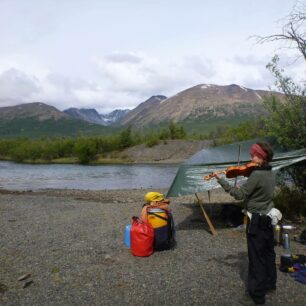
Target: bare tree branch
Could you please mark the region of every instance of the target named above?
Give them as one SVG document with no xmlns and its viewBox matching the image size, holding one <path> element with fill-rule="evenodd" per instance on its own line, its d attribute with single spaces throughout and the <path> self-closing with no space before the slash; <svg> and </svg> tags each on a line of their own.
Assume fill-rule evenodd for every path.
<svg viewBox="0 0 306 306">
<path fill-rule="evenodd" d="M 291 14 L 288 15 L 286 19 L 287 20 L 286 24 L 282 27 L 282 33 L 266 36 L 256 36 L 258 35 L 253 36 L 259 44 L 268 43 L 266 42 L 284 41 L 285 43 L 289 43 L 289 48 L 296 49 L 298 50 L 300 54 L 306 62 L 306 4 L 298 3 Z"/>
</svg>

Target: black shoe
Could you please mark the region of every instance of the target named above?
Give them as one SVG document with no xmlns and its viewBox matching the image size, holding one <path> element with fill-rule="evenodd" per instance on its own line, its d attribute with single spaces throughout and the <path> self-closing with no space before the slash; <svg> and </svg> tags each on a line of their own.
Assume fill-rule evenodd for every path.
<svg viewBox="0 0 306 306">
<path fill-rule="evenodd" d="M 272 294 L 276 292 L 276 286 L 270 286 L 266 288 L 266 293 L 268 294 Z"/>
<path fill-rule="evenodd" d="M 249 305 L 261 305 L 265 304 L 265 297 L 256 297 L 249 295 L 246 294 L 243 298 L 239 300 L 239 303 L 242 305 L 248 306 Z"/>
<path fill-rule="evenodd" d="M 262 296 L 262 297 L 250 295 L 250 296 L 255 303 L 257 305 L 261 305 L 265 304 L 265 296 Z"/>
<path fill-rule="evenodd" d="M 252 306 L 256 305 L 252 298 L 248 295 L 243 296 L 239 301 L 239 304 L 245 306 Z"/>
</svg>

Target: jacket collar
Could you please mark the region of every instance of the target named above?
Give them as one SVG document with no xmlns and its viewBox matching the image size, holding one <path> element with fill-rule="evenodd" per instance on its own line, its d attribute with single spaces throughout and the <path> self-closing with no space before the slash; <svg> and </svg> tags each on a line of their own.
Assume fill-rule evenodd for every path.
<svg viewBox="0 0 306 306">
<path fill-rule="evenodd" d="M 265 165 L 253 168 L 255 169 L 253 170 L 259 170 L 260 171 L 264 170 L 268 171 L 272 170 L 272 166 L 269 164 L 265 164 Z"/>
</svg>

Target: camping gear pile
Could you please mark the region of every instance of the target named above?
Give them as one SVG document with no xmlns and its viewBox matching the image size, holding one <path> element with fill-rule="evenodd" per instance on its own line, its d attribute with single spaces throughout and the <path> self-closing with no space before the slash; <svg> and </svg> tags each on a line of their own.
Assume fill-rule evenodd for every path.
<svg viewBox="0 0 306 306">
<path fill-rule="evenodd" d="M 294 279 L 294 280 L 304 284 L 306 284 L 306 256 L 304 255 L 293 255 L 289 256 L 283 255 L 281 257 L 280 271 L 283 272 L 290 273 L 290 274 Z"/>
<path fill-rule="evenodd" d="M 173 216 L 169 208 L 170 201 L 165 198 L 163 194 L 156 192 L 148 192 L 145 196 L 146 203 L 143 207 L 140 217 L 133 217 L 131 227 L 126 226 L 126 241 L 130 240 L 131 253 L 135 256 L 143 257 L 150 256 L 155 251 L 162 251 L 172 249 L 175 245 L 175 230 Z M 127 241 L 125 245 L 128 245 Z"/>
<path fill-rule="evenodd" d="M 290 273 L 290 274 L 294 279 L 294 280 L 304 284 L 306 284 L 306 255 L 295 255 L 291 254 L 289 234 L 285 232 L 284 234 L 283 232 L 283 246 L 285 250 L 284 254 L 281 256 L 280 261 L 280 271 L 283 272 Z M 283 226 L 285 230 L 291 229 L 291 227 L 289 226 Z M 305 235 L 306 231 L 303 231 L 300 238 L 303 238 L 303 235 Z"/>
</svg>

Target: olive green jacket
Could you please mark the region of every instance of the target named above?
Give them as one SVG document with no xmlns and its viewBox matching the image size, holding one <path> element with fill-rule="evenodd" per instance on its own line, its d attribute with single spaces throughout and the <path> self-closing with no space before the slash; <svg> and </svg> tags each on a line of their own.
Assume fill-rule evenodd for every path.
<svg viewBox="0 0 306 306">
<path fill-rule="evenodd" d="M 247 180 L 243 185 L 235 187 L 230 185 L 223 177 L 218 180 L 219 184 L 223 187 L 223 189 L 237 200 L 243 200 L 243 207 L 247 209 L 251 213 L 258 212 L 256 213 L 266 214 L 274 207 L 273 198 L 274 191 L 275 187 L 275 175 L 271 170 L 270 166 L 255 168 Z"/>
</svg>

